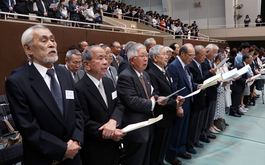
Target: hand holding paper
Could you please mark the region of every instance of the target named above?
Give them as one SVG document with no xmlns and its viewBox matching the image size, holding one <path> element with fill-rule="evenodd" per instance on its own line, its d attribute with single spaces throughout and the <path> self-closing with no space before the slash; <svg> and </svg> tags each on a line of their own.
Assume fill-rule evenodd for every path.
<svg viewBox="0 0 265 165">
<path fill-rule="evenodd" d="M 261 74 L 256 74 L 258 75 L 253 76 L 246 80 L 246 83 L 253 81 L 261 76 Z"/>
<path fill-rule="evenodd" d="M 163 106 L 167 104 L 168 99 L 165 99 L 167 98 L 163 96 L 159 96 L 156 101 L 158 104 Z"/>
<path fill-rule="evenodd" d="M 184 101 L 185 103 L 185 98 L 182 96 L 178 96 L 176 100 L 176 101 L 178 105 L 177 104 L 178 107 L 183 105 Z"/>
<path fill-rule="evenodd" d="M 205 89 L 209 87 L 217 84 L 219 80 L 220 81 L 222 79 L 221 76 L 221 74 L 217 74 L 217 75 L 211 77 L 207 79 L 203 82 L 203 84 L 200 89 Z"/>
</svg>

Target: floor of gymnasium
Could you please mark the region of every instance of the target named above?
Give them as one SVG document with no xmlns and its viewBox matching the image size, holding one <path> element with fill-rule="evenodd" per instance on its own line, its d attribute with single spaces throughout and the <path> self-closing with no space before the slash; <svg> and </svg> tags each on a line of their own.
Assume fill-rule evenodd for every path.
<svg viewBox="0 0 265 165">
<path fill-rule="evenodd" d="M 224 132 L 217 135 L 217 139 L 213 140 L 208 144 L 204 143 L 204 148 L 200 149 L 196 148 L 198 152 L 193 157 L 191 160 L 185 160 L 181 159 L 183 165 L 265 165 L 265 104 L 262 103 L 262 99 L 260 98 L 256 100 L 256 106 L 249 106 L 249 111 L 243 116 L 239 118 L 228 116 L 226 116 L 226 120 L 229 125 Z"/>
</svg>

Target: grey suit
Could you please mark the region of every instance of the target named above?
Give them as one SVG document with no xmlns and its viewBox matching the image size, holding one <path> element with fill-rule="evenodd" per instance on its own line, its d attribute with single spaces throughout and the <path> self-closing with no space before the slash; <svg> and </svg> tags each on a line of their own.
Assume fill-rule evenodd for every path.
<svg viewBox="0 0 265 165">
<path fill-rule="evenodd" d="M 132 67 L 129 67 L 124 70 L 120 74 L 118 79 L 117 86 L 118 97 L 120 98 L 122 104 L 125 106 L 123 120 L 123 127 L 137 122 L 141 122 L 148 119 L 153 116 L 151 111 L 152 107 L 151 101 L 146 95 L 144 89 L 136 73 Z M 125 153 L 123 165 L 149 165 L 150 152 L 151 128 L 149 127 L 145 127 L 128 133 L 124 138 Z M 143 72 L 143 76 L 146 81 L 147 94 L 151 95 L 151 87 L 149 75 L 145 72 Z"/>
<path fill-rule="evenodd" d="M 59 66 L 70 72 L 75 83 L 76 83 L 80 80 L 81 80 L 85 73 L 85 71 L 83 70 L 79 70 L 75 73 L 74 73 L 69 70 L 68 69 L 65 65 L 61 64 L 59 64 Z M 77 75 L 74 75 L 75 74 Z"/>
<path fill-rule="evenodd" d="M 107 77 L 111 79 L 115 87 L 116 87 L 118 75 L 117 76 L 117 71 L 115 67 L 111 66 L 109 66 L 108 71 L 106 73 L 105 77 Z"/>
</svg>

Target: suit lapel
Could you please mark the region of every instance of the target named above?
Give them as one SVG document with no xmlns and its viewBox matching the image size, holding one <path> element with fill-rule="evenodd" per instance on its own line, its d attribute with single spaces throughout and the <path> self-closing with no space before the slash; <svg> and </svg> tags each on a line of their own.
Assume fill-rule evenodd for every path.
<svg viewBox="0 0 265 165">
<path fill-rule="evenodd" d="M 153 64 L 150 65 L 150 66 L 158 77 L 161 79 L 171 88 L 171 86 L 170 77 L 168 75 L 166 70 L 165 69 L 165 74 L 157 67 Z"/>
<path fill-rule="evenodd" d="M 130 67 L 130 70 L 133 76 L 134 81 L 137 89 L 138 89 L 139 95 L 140 93 L 143 98 L 147 98 L 143 87 L 140 81 L 138 76 L 132 67 Z"/>
<path fill-rule="evenodd" d="M 102 80 L 104 87 L 105 92 L 107 99 L 108 104 L 108 108 L 106 109 L 112 109 L 112 96 L 111 89 L 109 85 L 112 85 L 108 83 L 107 80 L 108 79 L 102 78 Z"/>
<path fill-rule="evenodd" d="M 178 65 L 178 69 L 181 76 L 182 77 L 184 78 L 184 82 L 186 83 L 186 88 L 187 86 L 190 90 L 191 92 L 192 90 L 190 87 L 189 81 L 187 77 L 186 73 L 179 60 L 177 58 Z"/>
<path fill-rule="evenodd" d="M 35 67 L 34 65 L 31 65 L 29 69 L 30 71 L 29 79 L 31 80 L 31 85 L 33 89 L 41 99 L 47 106 L 49 111 L 64 125 L 63 118 L 62 114 L 61 114 L 59 109 L 50 91 L 43 78 Z"/>
<path fill-rule="evenodd" d="M 107 107 L 105 102 L 100 93 L 98 89 L 90 78 L 86 75 L 85 76 L 86 81 L 88 91 L 94 96 L 95 96 L 96 100 L 104 107 L 105 110 L 106 108 L 106 112 L 108 108 Z M 105 91 L 105 86 L 104 89 Z"/>
</svg>

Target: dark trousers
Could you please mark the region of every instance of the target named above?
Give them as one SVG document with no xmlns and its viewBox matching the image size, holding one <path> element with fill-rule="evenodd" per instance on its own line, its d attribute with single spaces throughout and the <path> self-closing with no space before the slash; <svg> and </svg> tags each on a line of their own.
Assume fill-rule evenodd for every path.
<svg viewBox="0 0 265 165">
<path fill-rule="evenodd" d="M 128 140 L 124 139 L 124 142 L 123 142 L 125 149 L 124 157 L 122 159 L 122 165 L 148 165 L 150 164 L 150 160 L 151 144 L 152 142 L 151 137 L 150 140 L 148 142 L 144 143 L 135 142 Z"/>
<path fill-rule="evenodd" d="M 203 127 L 204 121 L 204 117 L 206 113 L 206 109 L 201 110 L 191 111 L 190 118 L 188 133 L 188 140 L 187 147 L 193 147 L 195 143 L 197 143 L 199 140 L 200 134 L 201 136 L 201 131 Z"/>
<path fill-rule="evenodd" d="M 184 109 L 184 117 L 181 118 L 177 117 L 175 122 L 173 125 L 172 133 L 170 139 L 170 143 L 168 149 L 166 153 L 166 160 L 169 161 L 173 161 L 177 155 L 177 154 L 186 152 L 187 138 L 189 123 L 190 113 L 190 109 L 186 109 L 185 111 Z"/>
<path fill-rule="evenodd" d="M 232 103 L 230 110 L 230 113 L 237 112 L 238 108 L 239 110 L 239 106 L 241 103 L 241 99 L 242 93 L 232 91 L 231 97 Z"/>
<path fill-rule="evenodd" d="M 213 126 L 214 117 L 216 109 L 216 100 L 212 100 L 208 102 L 208 106 L 206 108 L 206 114 L 204 116 L 204 120 L 203 127 L 201 135 L 205 137 L 207 137 L 209 134 L 209 129 L 211 126 L 212 124 Z"/>
<path fill-rule="evenodd" d="M 120 157 L 120 152 L 118 148 L 118 143 L 110 141 L 108 142 L 101 142 L 95 141 L 88 144 L 82 148 L 82 164 L 85 165 L 119 165 Z"/>
<path fill-rule="evenodd" d="M 162 165 L 164 164 L 163 161 L 167 150 L 169 145 L 170 136 L 172 131 L 172 128 L 173 122 L 172 125 L 167 127 L 159 127 L 158 125 L 154 125 L 154 131 L 153 142 L 151 148 L 151 156 L 150 165 Z"/>
</svg>

